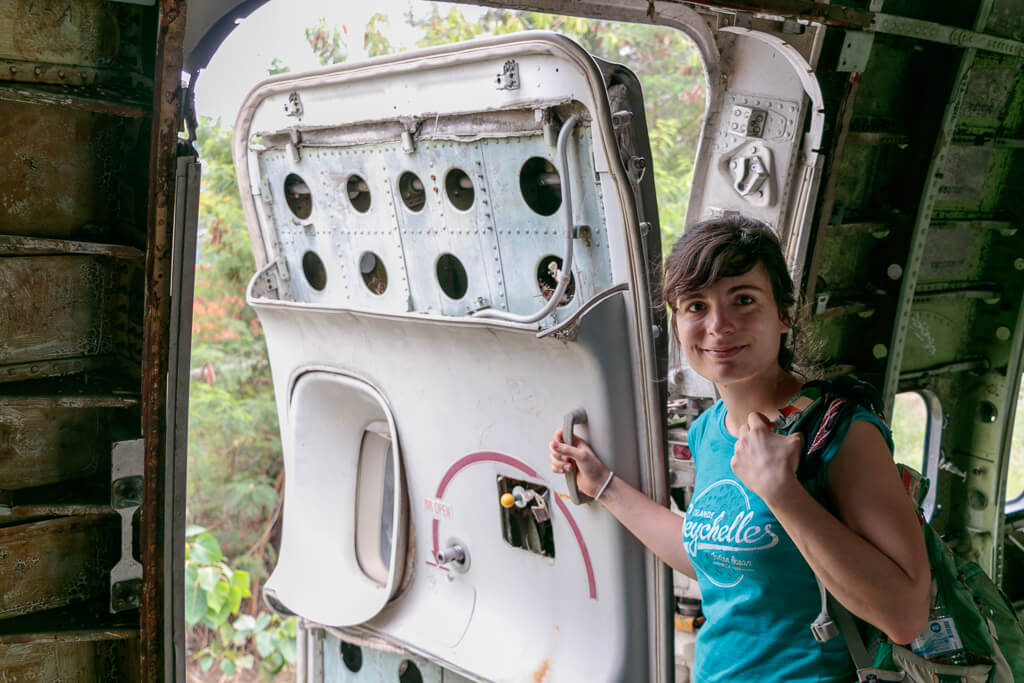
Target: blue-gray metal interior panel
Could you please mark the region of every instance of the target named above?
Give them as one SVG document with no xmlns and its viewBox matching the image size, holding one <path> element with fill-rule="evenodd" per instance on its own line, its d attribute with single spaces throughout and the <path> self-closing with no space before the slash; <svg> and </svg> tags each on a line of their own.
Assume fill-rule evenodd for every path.
<svg viewBox="0 0 1024 683">
<path fill-rule="evenodd" d="M 480 142 L 420 141 L 413 154 L 407 155 L 396 149 L 403 158 L 392 159 L 392 181 L 396 188 L 403 172 L 411 171 L 422 181 L 426 197 L 423 209 L 418 212 L 411 211 L 399 200 L 398 214 L 412 287 L 413 309 L 463 317 L 475 299 L 480 298 L 502 309 L 506 309 L 506 294 L 490 205 L 488 179 L 483 172 Z M 437 261 L 442 254 L 451 254 L 461 262 L 466 271 L 468 290 L 456 301 L 442 291 L 436 275 Z M 445 187 L 447 174 L 455 168 L 462 170 L 472 181 L 474 193 L 473 204 L 466 210 L 460 210 L 449 201 Z"/>
<path fill-rule="evenodd" d="M 277 247 L 289 270 L 291 300 L 390 313 L 425 311 L 454 316 L 465 316 L 479 298 L 495 308 L 526 314 L 541 308 L 545 302 L 537 280 L 538 265 L 547 255 L 564 256 L 564 206 L 548 217 L 529 208 L 520 189 L 519 171 L 528 160 L 537 156 L 555 164 L 555 150 L 540 135 L 468 142 L 421 141 L 413 153 L 406 153 L 397 142 L 345 148 L 302 148 L 297 164 L 285 150 L 270 150 L 260 154 L 260 172 L 268 181 Z M 573 265 L 576 293 L 572 301 L 559 309 L 543 323 L 564 320 L 596 293 L 613 284 L 600 181 L 594 169 L 589 128 L 577 128 L 568 147 L 573 177 L 574 223 L 589 226 L 587 238 L 575 240 Z M 443 293 L 436 272 L 438 257 L 447 253 L 457 257 L 466 270 L 468 288 L 457 301 Z M 297 173 L 310 187 L 313 209 L 308 219 L 297 218 L 288 207 L 283 187 L 288 173 Z M 451 204 L 445 188 L 445 178 L 452 168 L 462 169 L 473 183 L 474 203 L 464 212 Z M 387 273 L 387 290 L 375 295 L 364 282 L 359 269 L 360 255 L 369 251 L 381 258 Z M 401 200 L 398 181 L 404 172 L 413 172 L 423 184 L 426 197 L 424 208 L 414 213 Z M 302 258 L 307 251 L 314 251 L 324 263 L 328 281 L 323 290 L 314 289 L 303 274 Z M 369 186 L 371 201 L 366 213 L 359 213 L 348 199 L 347 182 L 352 175 L 359 175 Z"/>
<path fill-rule="evenodd" d="M 287 262 L 290 275 L 291 299 L 298 301 L 393 313 L 410 311 L 410 297 L 400 233 L 397 229 L 393 199 L 387 174 L 377 149 L 359 150 L 322 148 L 302 148 L 300 163 L 293 164 L 287 153 L 281 149 L 260 154 L 261 175 L 268 179 L 273 198 L 274 220 L 281 257 Z M 309 186 L 312 195 L 313 211 L 307 220 L 297 219 L 288 208 L 284 193 L 284 179 L 291 172 L 298 173 Z M 366 252 L 376 253 L 387 271 L 387 287 L 381 295 L 373 293 L 363 280 L 359 267 L 360 256 Z M 321 292 L 311 286 L 303 275 L 302 260 L 306 250 L 315 251 L 324 263 L 327 275 L 327 285 Z M 348 197 L 347 182 L 355 174 L 368 184 L 371 199 L 369 209 L 364 213 L 357 211 Z"/>
<path fill-rule="evenodd" d="M 542 216 L 528 206 L 522 195 L 519 177 L 522 166 L 533 157 L 545 158 L 558 168 L 554 148 L 545 143 L 542 135 L 483 141 L 482 147 L 485 166 L 491 192 L 494 220 L 511 312 L 522 313 L 538 310 L 546 303 L 537 281 L 537 268 L 547 255 L 562 257 L 564 251 L 564 204 L 551 216 Z M 589 128 L 577 127 L 569 144 L 569 165 L 573 176 L 574 223 L 590 227 L 589 247 L 582 238 L 574 242 L 573 273 L 576 284 L 576 293 L 572 301 L 556 310 L 553 316 L 556 321 L 564 320 L 597 292 L 612 285 L 612 273 L 600 182 L 593 166 L 592 139 Z"/>
</svg>

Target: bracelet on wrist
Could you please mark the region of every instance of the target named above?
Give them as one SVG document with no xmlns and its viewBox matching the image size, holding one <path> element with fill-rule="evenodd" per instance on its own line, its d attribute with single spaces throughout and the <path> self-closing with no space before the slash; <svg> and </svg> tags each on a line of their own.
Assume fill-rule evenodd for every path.
<svg viewBox="0 0 1024 683">
<path fill-rule="evenodd" d="M 614 472 L 609 470 L 609 475 L 592 500 L 598 501 L 606 490 L 612 480 L 614 476 Z"/>
</svg>

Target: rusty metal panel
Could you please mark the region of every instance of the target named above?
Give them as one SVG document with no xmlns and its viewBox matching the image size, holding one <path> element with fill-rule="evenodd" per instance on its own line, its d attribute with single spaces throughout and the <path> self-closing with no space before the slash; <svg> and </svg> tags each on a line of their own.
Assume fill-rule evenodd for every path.
<svg viewBox="0 0 1024 683">
<path fill-rule="evenodd" d="M 105 354 L 111 351 L 112 307 L 117 276 L 113 269 L 99 258 L 87 256 L 42 256 L 0 259 L 0 289 L 6 297 L 0 308 L 0 371 L 4 365 Z"/>
<path fill-rule="evenodd" d="M 0 529 L 0 619 L 38 612 L 101 596 L 109 589 L 107 577 L 118 556 L 119 525 L 117 516 L 91 515 L 50 520 Z"/>
<path fill-rule="evenodd" d="M 20 643 L 0 645 L 0 681 L 88 681 L 118 683 L 138 680 L 137 660 L 138 642 L 135 638 L 109 642 L 71 641 L 56 641 L 36 643 Z"/>
<path fill-rule="evenodd" d="M 6 152 L 0 159 L 0 233 L 49 237 L 69 237 L 94 241 L 105 241 L 109 230 L 103 226 L 113 223 L 119 207 L 121 183 L 126 183 L 122 167 L 123 146 L 137 124 L 115 116 L 56 106 L 40 106 L 6 100 L 0 95 L 0 147 Z"/>
<path fill-rule="evenodd" d="M 114 60 L 120 47 L 118 15 L 115 4 L 100 0 L 17 0 L 0 4 L 0 58 L 12 58 L 20 60 L 64 64 L 97 66 L 107 64 Z"/>
<path fill-rule="evenodd" d="M 0 489 L 13 490 L 55 483 L 96 474 L 101 464 L 108 461 L 111 444 L 109 410 L 100 408 L 69 408 L 41 407 L 0 401 L 0 444 L 5 445 L 0 451 Z"/>
<path fill-rule="evenodd" d="M 183 637 L 183 624 L 173 621 L 172 594 L 176 589 L 171 583 L 173 572 L 165 551 L 165 534 L 170 532 L 168 514 L 184 501 L 169 501 L 166 477 L 167 439 L 167 396 L 169 359 L 171 262 L 174 196 L 178 167 L 179 131 L 182 93 L 180 86 L 185 28 L 186 0 L 159 0 L 159 34 L 162 38 L 156 48 L 154 108 L 150 142 L 151 146 L 148 194 L 145 309 L 143 322 L 144 338 L 142 358 L 142 435 L 145 440 L 145 492 L 141 515 L 140 535 L 144 579 L 140 625 L 141 680 L 154 682 L 184 678 L 184 671 L 175 670 L 182 663 L 173 650 L 176 637 Z"/>
</svg>

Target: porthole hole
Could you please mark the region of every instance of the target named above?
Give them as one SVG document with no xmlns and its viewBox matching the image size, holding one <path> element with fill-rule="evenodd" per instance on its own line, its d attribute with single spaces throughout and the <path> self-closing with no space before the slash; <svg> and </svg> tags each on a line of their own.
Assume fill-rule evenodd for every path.
<svg viewBox="0 0 1024 683">
<path fill-rule="evenodd" d="M 399 683 L 423 683 L 423 678 L 419 669 L 415 663 L 406 659 L 399 664 L 398 673 L 398 677 Z"/>
<path fill-rule="evenodd" d="M 399 193 L 405 206 L 413 212 L 418 212 L 422 210 L 425 204 L 426 195 L 424 185 L 417 175 L 411 172 L 404 172 L 399 179 Z"/>
<path fill-rule="evenodd" d="M 995 405 L 988 401 L 981 401 L 978 405 L 978 418 L 983 423 L 995 423 L 998 418 L 998 411 Z"/>
<path fill-rule="evenodd" d="M 289 208 L 296 217 L 303 220 L 310 217 L 312 210 L 312 200 L 311 191 L 308 185 L 303 178 L 296 174 L 291 173 L 286 176 L 284 184 L 284 190 L 286 202 Z"/>
<path fill-rule="evenodd" d="M 386 269 L 380 258 L 374 252 L 364 252 L 359 259 L 359 267 L 362 278 L 367 288 L 373 293 L 377 295 L 381 295 L 386 291 L 388 283 L 388 278 Z"/>
<path fill-rule="evenodd" d="M 475 194 L 472 181 L 465 172 L 458 168 L 454 168 L 448 172 L 445 181 L 446 193 L 452 205 L 457 209 L 465 211 L 469 209 L 473 203 Z"/>
<path fill-rule="evenodd" d="M 342 641 L 340 645 L 340 651 L 344 665 L 349 671 L 354 673 L 359 671 L 362 667 L 363 661 L 361 649 L 359 646 Z"/>
<path fill-rule="evenodd" d="M 468 279 L 464 266 L 458 258 L 451 254 L 445 253 L 438 259 L 436 267 L 436 275 L 443 292 L 451 299 L 458 300 L 464 297 L 468 288 Z"/>
<path fill-rule="evenodd" d="M 320 257 L 314 251 L 307 251 L 303 256 L 302 261 L 303 273 L 308 283 L 315 289 L 319 291 L 323 290 L 326 286 L 327 276 L 324 264 Z"/>
<path fill-rule="evenodd" d="M 553 215 L 559 208 L 562 200 L 561 185 L 561 180 L 557 170 L 548 160 L 540 157 L 532 157 L 525 162 L 520 171 L 519 179 L 522 196 L 529 207 L 538 214 L 545 216 Z"/>
<path fill-rule="evenodd" d="M 536 276 L 539 289 L 546 300 L 550 300 L 557 287 L 557 277 L 563 261 L 559 256 L 548 255 L 541 260 L 538 266 Z M 571 302 L 575 293 L 575 283 L 574 278 L 570 273 L 570 280 L 557 306 L 563 306 Z"/>
<path fill-rule="evenodd" d="M 369 187 L 366 181 L 360 175 L 353 175 L 349 177 L 347 184 L 347 190 L 348 196 L 353 207 L 360 213 L 364 213 L 369 210 L 371 203 L 371 197 Z"/>
</svg>

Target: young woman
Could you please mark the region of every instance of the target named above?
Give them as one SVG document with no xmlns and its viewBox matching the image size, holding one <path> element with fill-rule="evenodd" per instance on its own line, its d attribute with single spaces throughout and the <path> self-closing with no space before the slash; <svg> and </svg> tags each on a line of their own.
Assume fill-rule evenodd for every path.
<svg viewBox="0 0 1024 683">
<path fill-rule="evenodd" d="M 707 621 L 697 635 L 695 681 L 853 681 L 853 667 L 841 635 L 825 643 L 816 642 L 809 627 L 821 609 L 815 573 L 832 595 L 856 615 L 877 626 L 896 643 L 908 643 L 920 634 L 928 615 L 930 572 L 920 527 L 894 466 L 888 427 L 867 410 L 854 413 L 824 457 L 823 477 L 837 517 L 825 510 L 797 480 L 795 472 L 803 446 L 800 435 L 780 436 L 771 431 L 779 410 L 802 388 L 803 380 L 791 370 L 792 354 L 786 345 L 794 302 L 793 286 L 777 239 L 769 227 L 749 218 L 734 216 L 709 220 L 691 228 L 675 246 L 667 262 L 663 296 L 673 312 L 674 331 L 691 368 L 715 384 L 721 399 L 692 423 L 688 435 L 697 471 L 694 493 L 684 520 L 612 474 L 582 438 L 563 446 L 559 430 L 550 444 L 553 472 L 575 472 L 579 490 L 593 497 L 601 491 L 599 502 L 667 564 L 699 581 Z"/>
</svg>

